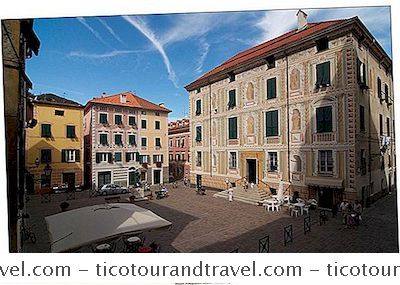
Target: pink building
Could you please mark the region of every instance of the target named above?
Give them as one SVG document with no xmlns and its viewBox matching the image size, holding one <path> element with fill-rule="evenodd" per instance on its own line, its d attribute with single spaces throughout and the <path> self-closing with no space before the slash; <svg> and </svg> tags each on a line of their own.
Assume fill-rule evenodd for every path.
<svg viewBox="0 0 400 285">
<path fill-rule="evenodd" d="M 175 121 L 168 124 L 168 140 L 169 151 L 170 173 L 170 178 L 176 179 L 180 179 L 186 176 L 189 178 L 190 172 L 190 166 L 189 162 L 190 158 L 190 131 L 189 127 L 190 123 L 189 119 L 185 118 L 180 120 Z"/>
</svg>

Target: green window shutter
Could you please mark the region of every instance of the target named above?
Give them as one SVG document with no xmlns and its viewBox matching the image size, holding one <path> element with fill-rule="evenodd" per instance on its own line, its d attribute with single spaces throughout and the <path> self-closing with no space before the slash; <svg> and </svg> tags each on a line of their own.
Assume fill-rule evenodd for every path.
<svg viewBox="0 0 400 285">
<path fill-rule="evenodd" d="M 378 98 L 380 98 L 383 96 L 381 95 L 382 91 L 382 89 L 381 80 L 378 76 L 377 81 L 377 94 Z"/>
<path fill-rule="evenodd" d="M 202 133 L 201 126 L 197 126 L 196 129 L 196 141 L 201 141 L 202 139 Z"/>
<path fill-rule="evenodd" d="M 365 127 L 364 108 L 361 104 L 360 107 L 360 129 L 361 131 L 365 131 Z"/>
<path fill-rule="evenodd" d="M 332 132 L 333 127 L 332 124 L 332 107 L 330 106 L 327 106 L 323 107 L 317 108 L 316 113 L 317 133 Z"/>
<path fill-rule="evenodd" d="M 115 160 L 116 162 L 120 162 L 121 160 L 121 152 L 116 152 L 114 155 Z"/>
<path fill-rule="evenodd" d="M 160 121 L 155 121 L 155 129 L 160 129 Z"/>
<path fill-rule="evenodd" d="M 100 116 L 99 120 L 101 124 L 107 124 L 107 114 L 100 114 Z"/>
<path fill-rule="evenodd" d="M 266 136 L 277 136 L 279 132 L 278 129 L 278 110 L 273 110 L 275 111 L 270 111 L 266 113 Z"/>
<path fill-rule="evenodd" d="M 136 125 L 136 118 L 132 116 L 130 116 L 129 119 L 129 125 L 132 126 Z"/>
<path fill-rule="evenodd" d="M 105 145 L 107 145 L 108 144 L 107 139 L 107 134 L 100 134 L 100 144 Z"/>
<path fill-rule="evenodd" d="M 161 142 L 160 138 L 156 138 L 156 146 L 161 147 Z"/>
<path fill-rule="evenodd" d="M 61 153 L 61 162 L 66 162 L 66 150 L 63 149 Z"/>
<path fill-rule="evenodd" d="M 229 108 L 231 108 L 236 106 L 236 91 L 237 90 L 233 89 L 229 91 L 228 102 Z"/>
<path fill-rule="evenodd" d="M 44 137 L 48 138 L 51 137 L 51 125 L 49 124 L 42 124 L 41 127 L 41 134 L 42 132 L 41 136 Z"/>
<path fill-rule="evenodd" d="M 360 85 L 362 83 L 361 72 L 361 62 L 357 57 L 357 81 Z"/>
<path fill-rule="evenodd" d="M 141 138 L 141 146 L 145 146 L 143 147 L 147 146 L 147 139 L 145 138 Z"/>
<path fill-rule="evenodd" d="M 67 138 L 74 138 L 76 137 L 75 130 L 75 126 L 67 126 Z"/>
<path fill-rule="evenodd" d="M 156 155 L 153 155 L 153 161 L 156 162 Z"/>
<path fill-rule="evenodd" d="M 229 139 L 237 139 L 237 117 L 233 118 L 229 118 Z"/>
<path fill-rule="evenodd" d="M 316 67 L 317 72 L 316 87 L 318 88 L 321 86 L 326 86 L 330 84 L 330 61 L 319 64 L 317 64 Z"/>
<path fill-rule="evenodd" d="M 122 135 L 118 134 L 116 135 L 115 136 L 115 144 L 118 145 L 122 145 Z"/>
<path fill-rule="evenodd" d="M 141 161 L 140 160 L 140 153 L 138 152 L 136 152 L 135 157 L 137 162 Z"/>
<path fill-rule="evenodd" d="M 120 115 L 115 115 L 114 119 L 115 117 L 115 124 L 117 125 L 121 125 L 122 123 L 122 116 Z"/>
<path fill-rule="evenodd" d="M 129 144 L 132 145 L 136 145 L 136 140 L 135 135 L 129 135 Z"/>
<path fill-rule="evenodd" d="M 196 115 L 200 115 L 201 113 L 201 100 L 197 100 L 196 103 Z"/>
<path fill-rule="evenodd" d="M 125 158 L 126 162 L 129 162 L 130 160 L 130 156 L 128 152 L 125 153 Z"/>
<path fill-rule="evenodd" d="M 151 164 L 150 157 L 150 155 L 147 155 L 147 163 L 150 164 Z"/>
<path fill-rule="evenodd" d="M 75 160 L 76 162 L 80 162 L 80 150 L 75 150 Z"/>
<path fill-rule="evenodd" d="M 100 163 L 100 153 L 96 153 L 96 163 Z"/>
<path fill-rule="evenodd" d="M 275 77 L 267 80 L 267 99 L 271 99 L 276 98 L 276 77 Z"/>
<path fill-rule="evenodd" d="M 141 127 L 144 129 L 148 128 L 147 127 L 147 121 L 146 120 L 142 120 L 141 123 Z"/>
<path fill-rule="evenodd" d="M 108 163 L 112 163 L 112 153 L 108 153 Z"/>
</svg>

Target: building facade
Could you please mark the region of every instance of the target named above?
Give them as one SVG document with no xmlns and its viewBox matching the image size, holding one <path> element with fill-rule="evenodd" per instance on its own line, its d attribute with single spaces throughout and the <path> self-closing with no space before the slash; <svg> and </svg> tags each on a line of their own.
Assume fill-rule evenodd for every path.
<svg viewBox="0 0 400 285">
<path fill-rule="evenodd" d="M 126 92 L 107 96 L 103 94 L 100 98 L 94 98 L 87 103 L 85 109 L 84 127 L 85 131 L 85 184 L 98 187 L 108 183 L 114 183 L 124 186 L 134 185 L 139 181 L 146 181 L 151 184 L 159 184 L 168 181 L 168 115 L 169 111 L 163 104 L 157 105 L 137 96 L 130 92 Z"/>
<path fill-rule="evenodd" d="M 391 60 L 357 17 L 345 20 L 311 23 L 307 23 L 305 13 L 299 10 L 297 29 L 234 56 L 187 86 L 190 98 L 191 160 L 191 177 L 193 181 L 201 180 L 203 185 L 226 190 L 225 178 L 235 182 L 245 177 L 251 182 L 264 187 L 267 192 L 272 188 L 277 188 L 281 181 L 289 187 L 291 193 L 298 191 L 303 198 L 317 198 L 320 206 L 328 208 L 342 200 L 361 200 L 365 205 L 395 187 L 395 168 L 392 66 Z"/>
<path fill-rule="evenodd" d="M 9 247 L 11 252 L 21 251 L 23 246 L 19 237 L 20 229 L 19 221 L 18 217 L 24 209 L 25 193 L 25 138 L 26 140 L 25 128 L 31 127 L 33 122 L 30 110 L 32 106 L 29 97 L 29 91 L 32 87 L 32 83 L 25 72 L 26 68 L 26 59 L 32 58 L 33 54 L 38 55 L 40 44 L 39 40 L 33 29 L 33 20 L 29 19 L 22 20 L 1 20 L 2 40 L 3 75 L 4 85 L 4 110 L 5 128 L 7 183 L 8 211 Z"/>
<path fill-rule="evenodd" d="M 76 102 L 61 97 L 54 94 L 43 94 L 34 97 L 34 105 L 33 116 L 37 121 L 37 125 L 33 128 L 27 131 L 26 160 L 26 168 L 28 173 L 27 180 L 28 189 L 34 190 L 35 192 L 46 191 L 54 186 L 66 184 L 70 187 L 83 184 L 83 159 L 81 159 L 83 152 L 83 106 Z M 45 169 L 52 169 L 49 173 Z"/>
<path fill-rule="evenodd" d="M 170 179 L 176 180 L 185 177 L 189 178 L 190 174 L 190 165 L 189 161 L 190 157 L 190 120 L 185 118 L 180 120 L 169 122 L 168 127 L 169 151 L 170 175 Z"/>
</svg>

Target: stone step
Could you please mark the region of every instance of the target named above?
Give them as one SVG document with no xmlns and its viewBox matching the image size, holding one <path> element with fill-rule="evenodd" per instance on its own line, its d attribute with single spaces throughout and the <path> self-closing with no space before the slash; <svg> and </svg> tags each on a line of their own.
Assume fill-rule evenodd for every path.
<svg viewBox="0 0 400 285">
<path fill-rule="evenodd" d="M 254 205 L 258 205 L 258 202 L 265 199 L 269 198 L 269 196 L 265 191 L 261 190 L 256 187 L 252 188 L 250 188 L 246 191 L 241 187 L 237 187 L 233 189 L 233 200 L 242 202 Z M 222 198 L 226 199 L 229 199 L 228 189 L 217 193 L 212 196 L 215 197 Z"/>
</svg>

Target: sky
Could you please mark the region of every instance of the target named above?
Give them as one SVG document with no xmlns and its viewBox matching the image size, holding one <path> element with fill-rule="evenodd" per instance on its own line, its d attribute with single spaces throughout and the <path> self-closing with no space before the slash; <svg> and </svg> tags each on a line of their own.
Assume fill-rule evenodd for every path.
<svg viewBox="0 0 400 285">
<path fill-rule="evenodd" d="M 35 56 L 27 62 L 27 73 L 33 83 L 33 94 L 53 93 L 84 104 L 94 97 L 98 97 L 104 92 L 109 95 L 131 90 L 137 95 L 158 104 L 162 102 L 172 111 L 169 116 L 171 120 L 188 116 L 188 94 L 184 88 L 188 84 L 234 55 L 255 45 L 276 37 L 297 27 L 296 10 L 262 11 L 147 15 L 137 16 L 133 15 L 63 18 L 36 19 L 33 27 L 41 42 L 39 56 Z M 308 16 L 308 22 L 314 22 L 358 16 L 381 45 L 390 57 L 392 57 L 390 7 L 366 7 L 364 8 L 318 9 L 304 9 Z"/>
</svg>

